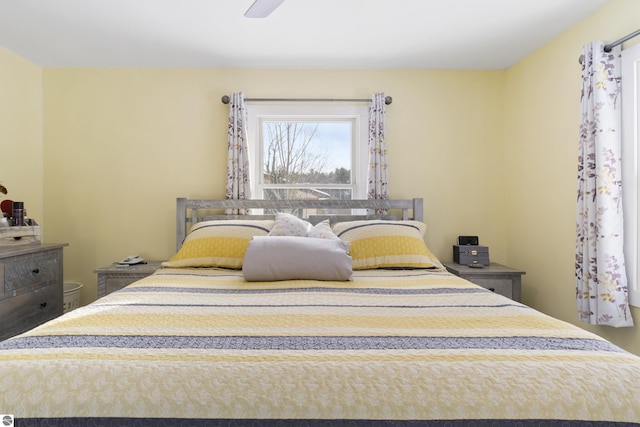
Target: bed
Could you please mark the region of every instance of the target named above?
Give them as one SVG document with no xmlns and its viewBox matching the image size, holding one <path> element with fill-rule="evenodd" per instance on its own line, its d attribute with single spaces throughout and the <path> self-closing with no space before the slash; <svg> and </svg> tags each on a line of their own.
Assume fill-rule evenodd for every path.
<svg viewBox="0 0 640 427">
<path fill-rule="evenodd" d="M 36 328 L 0 343 L 0 413 L 9 415 L 2 425 L 31 426 L 173 425 L 190 426 L 627 426 L 640 424 L 640 359 L 595 335 L 449 274 L 424 243 L 422 199 L 381 201 L 219 201 L 177 199 L 177 253 L 154 274 Z M 326 213 L 337 207 L 342 209 L 339 214 Z"/>
</svg>

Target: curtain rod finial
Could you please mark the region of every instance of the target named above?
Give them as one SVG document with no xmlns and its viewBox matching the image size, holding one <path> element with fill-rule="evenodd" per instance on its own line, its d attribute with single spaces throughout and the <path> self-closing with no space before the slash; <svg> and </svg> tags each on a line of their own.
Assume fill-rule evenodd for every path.
<svg viewBox="0 0 640 427">
<path fill-rule="evenodd" d="M 385 99 L 385 104 L 388 105 L 392 104 L 392 97 L 390 96 L 386 96 Z"/>
<path fill-rule="evenodd" d="M 230 102 L 230 97 L 227 95 L 223 95 L 221 99 L 222 103 L 225 104 L 229 104 Z"/>
</svg>

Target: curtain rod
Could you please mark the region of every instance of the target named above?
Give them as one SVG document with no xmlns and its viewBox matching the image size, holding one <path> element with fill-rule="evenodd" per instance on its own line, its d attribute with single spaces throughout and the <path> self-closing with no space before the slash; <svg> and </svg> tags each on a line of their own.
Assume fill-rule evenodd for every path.
<svg viewBox="0 0 640 427">
<path fill-rule="evenodd" d="M 615 41 L 604 46 L 603 50 L 608 53 L 609 52 L 615 47 L 639 35 L 640 35 L 640 29 L 634 32 L 627 35 Z M 584 60 L 584 55 L 580 55 L 579 59 L 579 63 L 582 64 Z"/>
<path fill-rule="evenodd" d="M 245 101 L 250 102 L 370 102 L 372 99 L 339 99 L 317 98 L 245 98 Z M 223 104 L 229 104 L 231 98 L 227 95 L 223 95 L 221 99 Z M 385 96 L 385 104 L 389 106 L 392 102 L 392 96 Z"/>
<path fill-rule="evenodd" d="M 604 50 L 605 52 L 609 52 L 613 49 L 612 48 L 621 44 L 628 40 L 637 36 L 640 35 L 640 29 L 634 32 L 627 35 L 609 44 L 605 45 Z"/>
</svg>

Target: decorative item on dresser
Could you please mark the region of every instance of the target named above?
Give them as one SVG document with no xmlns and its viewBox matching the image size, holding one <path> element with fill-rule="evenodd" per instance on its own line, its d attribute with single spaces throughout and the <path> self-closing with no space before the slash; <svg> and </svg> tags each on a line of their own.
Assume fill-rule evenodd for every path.
<svg viewBox="0 0 640 427">
<path fill-rule="evenodd" d="M 515 269 L 507 266 L 496 263 L 492 263 L 482 268 L 476 268 L 454 262 L 442 262 L 449 272 L 492 291 L 505 296 L 519 302 L 521 301 L 521 275 L 526 274 L 524 271 Z"/>
<path fill-rule="evenodd" d="M 145 264 L 127 265 L 119 265 L 116 263 L 100 268 L 93 270 L 97 275 L 98 286 L 97 291 L 97 297 L 100 298 L 112 292 L 119 290 L 136 281 L 152 274 L 161 267 L 161 261 L 149 261 Z"/>
<path fill-rule="evenodd" d="M 486 266 L 490 265 L 489 250 L 488 246 L 474 245 L 454 245 L 453 250 L 454 262 L 464 265 L 472 265 L 475 267 Z"/>
<path fill-rule="evenodd" d="M 64 244 L 34 244 L 15 246 L 0 246 L 0 340 L 22 333 L 63 313 L 63 247 L 68 245 Z"/>
</svg>

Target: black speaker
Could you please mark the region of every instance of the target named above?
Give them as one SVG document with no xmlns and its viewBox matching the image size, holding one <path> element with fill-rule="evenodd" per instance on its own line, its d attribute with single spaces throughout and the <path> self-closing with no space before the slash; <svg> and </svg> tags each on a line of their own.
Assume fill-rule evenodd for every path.
<svg viewBox="0 0 640 427">
<path fill-rule="evenodd" d="M 478 236 L 458 236 L 458 245 L 479 245 L 479 241 Z"/>
</svg>

